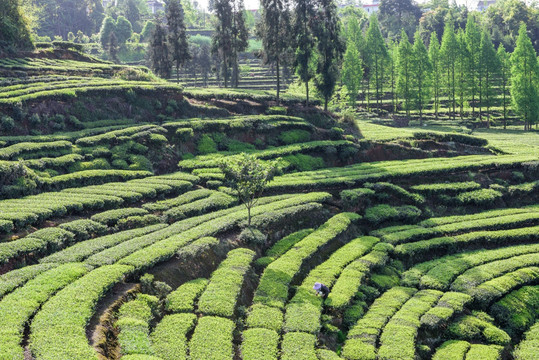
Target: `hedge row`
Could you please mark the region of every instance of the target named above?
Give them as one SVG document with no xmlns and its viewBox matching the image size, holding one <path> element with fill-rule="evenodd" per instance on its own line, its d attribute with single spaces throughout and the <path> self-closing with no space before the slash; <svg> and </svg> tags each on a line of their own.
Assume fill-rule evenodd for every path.
<svg viewBox="0 0 539 360">
<path fill-rule="evenodd" d="M 41 263 L 65 263 L 82 261 L 94 254 L 130 239 L 146 235 L 167 227 L 165 224 L 158 224 L 142 228 L 129 230 L 128 230 L 100 237 L 75 244 L 68 248 L 50 255 L 40 260 Z"/>
<path fill-rule="evenodd" d="M 88 239 L 97 236 L 105 234 L 109 230 L 106 226 L 100 223 L 93 221 L 89 219 L 80 219 L 57 225 L 58 227 L 74 234 L 76 241 L 80 241 Z"/>
<path fill-rule="evenodd" d="M 263 328 L 252 328 L 244 331 L 242 334 L 241 355 L 243 360 L 277 360 L 279 352 L 278 348 L 280 337 L 276 331 Z"/>
<path fill-rule="evenodd" d="M 235 323 L 229 319 L 211 316 L 205 316 L 200 318 L 194 332 L 189 345 L 190 353 L 190 359 L 195 360 L 232 360 L 234 355 L 233 352 L 233 332 L 235 328 Z"/>
<path fill-rule="evenodd" d="M 351 213 L 342 213 L 333 217 L 311 234 L 307 236 L 266 268 L 260 279 L 259 285 L 255 293 L 253 303 L 259 303 L 280 308 L 283 308 L 288 298 L 288 286 L 291 281 L 300 268 L 303 263 L 315 254 L 318 249 L 345 232 L 351 226 L 352 222 L 360 218 L 359 215 Z"/>
<path fill-rule="evenodd" d="M 208 315 L 213 315 L 232 318 L 234 314 L 236 305 L 236 301 L 240 294 L 245 275 L 250 268 L 251 263 L 256 254 L 252 250 L 241 248 L 230 251 L 227 255 L 227 258 L 219 265 L 218 269 L 214 271 L 206 288 L 200 297 L 198 304 L 198 311 Z"/>
<path fill-rule="evenodd" d="M 54 190 L 58 190 L 71 187 L 77 187 L 94 185 L 123 181 L 150 176 L 153 174 L 147 171 L 126 170 L 112 169 L 110 170 L 85 170 L 57 176 L 50 178 L 40 178 L 44 188 L 50 191 Z"/>
<path fill-rule="evenodd" d="M 389 254 L 392 250 L 392 246 L 380 243 L 374 246 L 374 250 L 362 257 L 350 263 L 342 272 L 337 280 L 325 302 L 326 305 L 341 310 L 348 306 L 356 294 L 361 284 L 372 268 L 383 266 L 389 258 Z"/>
<path fill-rule="evenodd" d="M 35 157 L 56 156 L 59 154 L 65 154 L 65 152 L 71 152 L 72 143 L 68 141 L 56 141 L 52 142 L 39 142 L 41 143 L 23 142 L 6 147 L 0 148 L 0 159 L 5 160 L 13 160 L 21 158 Z"/>
<path fill-rule="evenodd" d="M 57 264 L 37 264 L 23 267 L 19 269 L 12 270 L 0 276 L 0 299 L 5 295 L 24 284 L 28 281 L 45 272 L 58 266 Z"/>
<path fill-rule="evenodd" d="M 442 183 L 424 184 L 411 186 L 412 190 L 431 195 L 448 194 L 456 194 L 462 192 L 480 189 L 481 185 L 476 182 L 470 181 L 468 182 L 460 182 Z"/>
<path fill-rule="evenodd" d="M 257 259 L 255 263 L 258 265 L 263 265 L 264 267 L 278 258 L 289 250 L 297 243 L 310 234 L 315 230 L 313 229 L 303 229 L 287 236 L 281 239 L 274 244 L 271 248 L 267 250 L 264 257 Z"/>
<path fill-rule="evenodd" d="M 74 144 L 81 146 L 95 146 L 101 144 L 108 144 L 112 145 L 117 143 L 120 139 L 125 140 L 130 139 L 138 134 L 157 133 L 163 134 L 167 132 L 165 129 L 157 125 L 149 124 L 151 125 L 143 125 L 130 127 L 111 131 L 104 133 L 86 137 L 82 137 L 76 140 Z"/>
<path fill-rule="evenodd" d="M 206 189 L 198 189 L 183 194 L 171 199 L 163 200 L 152 203 L 143 204 L 143 208 L 149 211 L 164 211 L 169 209 L 175 207 L 189 203 L 193 201 L 209 197 L 214 191 Z"/>
<path fill-rule="evenodd" d="M 159 301 L 157 297 L 145 294 L 138 294 L 136 298 L 125 303 L 119 308 L 116 324 L 115 324 L 119 331 L 118 336 L 118 341 L 122 355 L 139 354 L 153 355 L 152 345 L 149 338 L 150 322 L 153 318 L 154 313 Z"/>
<path fill-rule="evenodd" d="M 395 252 L 398 257 L 410 259 L 424 258 L 433 255 L 438 252 L 449 253 L 458 251 L 464 249 L 468 246 L 485 245 L 503 244 L 521 242 L 531 242 L 539 239 L 539 226 L 526 227 L 508 230 L 488 231 L 477 231 L 451 237 L 443 237 L 402 244 L 395 247 Z"/>
<path fill-rule="evenodd" d="M 113 226 L 121 219 L 128 218 L 126 217 L 139 215 L 139 216 L 148 214 L 147 210 L 139 208 L 122 208 L 120 209 L 116 209 L 103 212 L 96 214 L 91 217 L 91 220 L 101 223 L 107 226 Z"/>
<path fill-rule="evenodd" d="M 416 207 L 411 205 L 397 206 L 393 206 L 386 204 L 382 204 L 367 208 L 365 212 L 365 219 L 370 222 L 374 224 L 379 224 L 383 222 L 390 221 L 394 221 L 413 222 L 417 220 L 421 215 L 421 210 Z"/>
<path fill-rule="evenodd" d="M 539 285 L 533 286 L 525 286 L 508 294 L 491 306 L 490 313 L 495 317 L 498 322 L 504 326 L 510 334 L 517 334 L 523 332 L 531 326 L 539 316 Z"/>
<path fill-rule="evenodd" d="M 491 250 L 480 250 L 441 257 L 427 262 L 421 263 L 413 267 L 404 273 L 402 277 L 402 282 L 408 286 L 419 286 L 423 288 L 433 288 L 441 290 L 446 290 L 457 276 L 469 269 L 493 261 L 510 258 L 516 256 L 528 254 L 539 253 L 539 244 L 532 244 L 528 245 L 522 245 L 505 247 Z"/>
<path fill-rule="evenodd" d="M 236 198 L 221 192 L 214 192 L 208 197 L 204 198 L 171 208 L 165 211 L 164 215 L 169 223 L 184 219 L 185 218 L 190 217 L 217 210 L 229 207 L 237 202 Z"/>
<path fill-rule="evenodd" d="M 35 316 L 31 326 L 30 348 L 34 357 L 41 359 L 61 359 L 84 360 L 97 359 L 97 355 L 94 349 L 89 345 L 86 335 L 86 325 L 94 313 L 96 304 L 105 294 L 109 288 L 119 281 L 127 274 L 133 270 L 131 266 L 114 265 L 112 266 L 105 266 L 92 271 L 78 280 L 64 288 L 48 301 Z"/>
<path fill-rule="evenodd" d="M 518 345 L 513 354 L 514 354 L 516 360 L 532 360 L 536 359 L 537 354 L 539 350 L 539 322 L 536 322 L 525 335 L 525 339 Z"/>
<path fill-rule="evenodd" d="M 528 206 L 519 208 L 497 209 L 485 211 L 480 212 L 472 214 L 450 216 L 434 218 L 430 218 L 422 221 L 418 225 L 425 227 L 431 227 L 462 222 L 477 220 L 481 220 L 490 218 L 506 216 L 507 215 L 514 215 L 524 213 L 531 213 L 539 211 L 539 205 Z"/>
<path fill-rule="evenodd" d="M 316 334 L 320 327 L 320 318 L 322 311 L 323 299 L 317 296 L 313 288 L 314 282 L 320 282 L 331 288 L 339 276 L 347 266 L 353 261 L 359 258 L 369 251 L 379 240 L 372 237 L 362 237 L 351 241 L 337 250 L 324 262 L 313 269 L 305 278 L 286 308 L 284 331 L 289 332 L 298 331 Z"/>
<path fill-rule="evenodd" d="M 415 176 L 442 176 L 447 173 L 496 168 L 512 168 L 519 167 L 523 162 L 536 160 L 528 155 L 487 156 L 473 155 L 442 159 L 418 159 L 364 163 L 338 168 L 332 168 L 288 174 L 277 177 L 267 185 L 270 189 L 279 190 L 307 189 L 352 186 L 371 181 L 376 181 Z"/>
<path fill-rule="evenodd" d="M 317 359 L 315 348 L 317 340 L 316 336 L 311 334 L 299 332 L 292 332 L 284 334 L 281 346 L 281 360 L 312 360 Z"/>
<path fill-rule="evenodd" d="M 348 336 L 343 348 L 342 356 L 348 360 L 376 360 L 376 355 L 375 348 L 378 338 L 389 319 L 415 294 L 417 290 L 412 288 L 398 287 L 394 287 L 386 292 L 371 305 L 368 312 L 360 319 L 348 333 Z"/>
<path fill-rule="evenodd" d="M 386 360 L 415 359 L 415 342 L 420 324 L 420 319 L 435 303 L 442 296 L 442 292 L 435 290 L 422 290 L 418 292 L 402 306 L 386 325 L 380 338 L 380 346 L 378 352 L 378 358 Z"/>
<path fill-rule="evenodd" d="M 443 323 L 448 321 L 455 313 L 459 313 L 463 311 L 465 306 L 472 301 L 472 297 L 466 294 L 458 292 L 445 292 L 439 300 L 436 306 L 433 307 L 422 316 L 420 320 L 421 324 L 433 329 L 438 328 Z"/>
<path fill-rule="evenodd" d="M 397 185 L 387 182 L 379 182 L 375 183 L 365 183 L 364 186 L 369 189 L 375 191 L 377 197 L 384 198 L 388 197 L 390 195 L 394 196 L 400 200 L 406 202 L 411 203 L 415 205 L 423 204 L 425 202 L 425 198 L 421 195 L 414 193 L 412 193 Z"/>
<path fill-rule="evenodd" d="M 169 294 L 166 299 L 165 306 L 166 311 L 173 313 L 180 313 L 184 312 L 189 313 L 195 311 L 195 302 L 200 296 L 206 288 L 208 280 L 203 278 L 199 278 L 185 283 Z"/>
<path fill-rule="evenodd" d="M 466 354 L 470 348 L 471 344 L 466 341 L 460 340 L 449 340 L 444 342 L 441 346 L 437 348 L 432 360 L 464 360 Z"/>
<path fill-rule="evenodd" d="M 446 336 L 460 340 L 465 340 L 475 342 L 480 342 L 505 346 L 510 343 L 511 339 L 507 333 L 497 327 L 493 323 L 494 319 L 485 313 L 475 311 L 470 315 L 462 316 L 449 325 L 446 332 Z"/>
<path fill-rule="evenodd" d="M 65 287 L 88 272 L 88 268 L 81 264 L 66 264 L 50 270 L 38 275 L 23 286 L 5 297 L 0 302 L 0 340 L 0 359 L 25 359 L 24 350 L 20 343 L 22 343 L 25 326 L 30 320 L 34 313 L 39 310 L 40 306 L 58 291 Z"/>
<path fill-rule="evenodd" d="M 395 232 L 382 236 L 383 240 L 392 244 L 406 243 L 440 235 L 456 233 L 468 231 L 485 229 L 489 230 L 504 229 L 519 227 L 526 225 L 532 225 L 539 222 L 539 211 L 533 210 L 533 211 L 522 213 L 477 219 L 469 220 L 424 228 L 426 227 L 419 226 L 401 231 Z"/>
<path fill-rule="evenodd" d="M 182 313 L 184 314 L 174 314 L 165 316 L 156 326 L 151 336 L 152 344 L 155 355 L 164 360 L 187 360 L 187 335 L 195 326 L 197 318 L 195 314 Z"/>
<path fill-rule="evenodd" d="M 425 139 L 429 140 L 433 140 L 441 142 L 455 142 L 475 146 L 480 146 L 480 147 L 488 145 L 488 141 L 486 139 L 478 137 L 463 134 L 449 133 L 422 132 L 421 132 L 414 133 L 414 138 L 421 140 Z"/>
<path fill-rule="evenodd" d="M 134 266 L 139 269 L 150 267 L 159 262 L 171 258 L 182 247 L 192 241 L 202 237 L 212 236 L 218 232 L 226 231 L 238 225 L 241 221 L 245 221 L 248 218 L 246 212 L 242 206 L 214 212 L 206 215 L 191 219 L 186 219 L 175 224 L 179 229 L 192 223 L 197 224 L 178 235 L 157 242 L 122 259 L 120 263 Z M 255 207 L 251 210 L 251 214 L 255 216 L 272 211 L 282 210 L 291 207 L 315 201 L 325 201 L 331 196 L 326 193 L 310 193 L 287 197 L 285 195 L 284 200 L 277 201 L 281 197 L 268 198 L 263 202 L 259 201 L 259 205 Z"/>
</svg>

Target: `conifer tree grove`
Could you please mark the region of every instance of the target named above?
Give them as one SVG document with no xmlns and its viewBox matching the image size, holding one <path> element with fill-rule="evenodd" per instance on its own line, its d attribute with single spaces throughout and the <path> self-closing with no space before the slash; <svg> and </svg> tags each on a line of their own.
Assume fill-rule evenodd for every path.
<svg viewBox="0 0 539 360">
<path fill-rule="evenodd" d="M 525 123 L 525 130 L 530 130 L 533 123 L 537 123 L 539 115 L 539 83 L 538 76 L 539 71 L 538 67 L 537 56 L 533 47 L 530 39 L 527 34 L 526 25 L 522 24 L 520 27 L 515 49 L 511 56 L 511 96 L 513 105 L 516 112 L 521 116 Z"/>
<path fill-rule="evenodd" d="M 415 33 L 410 66 L 411 64 L 411 76 L 413 103 L 413 107 L 419 110 L 420 122 L 423 126 L 423 111 L 428 104 L 431 98 L 431 89 L 432 69 L 427 50 L 424 44 L 419 31 L 419 30 Z"/>
<path fill-rule="evenodd" d="M 261 21 L 258 25 L 257 32 L 262 41 L 265 63 L 273 65 L 276 71 L 277 85 L 277 102 L 279 102 L 280 96 L 280 74 L 281 66 L 285 65 L 289 58 L 289 54 L 291 47 L 291 27 L 289 6 L 287 0 L 261 0 L 262 14 Z"/>
<path fill-rule="evenodd" d="M 346 86 L 348 99 L 350 106 L 355 106 L 357 99 L 363 75 L 362 62 L 355 44 L 349 41 L 344 56 L 342 70 L 342 83 Z"/>
<path fill-rule="evenodd" d="M 494 96 L 495 82 L 497 79 L 500 65 L 498 60 L 497 55 L 491 40 L 487 33 L 484 30 L 481 35 L 480 52 L 480 62 L 482 66 L 480 85 L 481 85 L 480 92 L 481 97 L 479 106 L 480 118 L 482 118 L 482 107 L 486 105 L 487 111 L 487 116 Z M 490 119 L 487 122 L 487 127 L 490 127 Z"/>
<path fill-rule="evenodd" d="M 454 29 L 453 21 L 447 21 L 445 26 L 440 49 L 440 53 L 442 61 L 442 65 L 444 69 L 445 77 L 444 81 L 445 91 L 449 98 L 449 112 L 452 108 L 453 121 L 455 119 L 456 107 L 456 63 L 458 55 L 458 45 Z"/>
<path fill-rule="evenodd" d="M 249 36 L 245 21 L 244 4 L 243 0 L 233 0 L 233 11 L 232 34 L 232 78 L 234 87 L 239 87 L 239 61 L 238 57 L 240 52 L 244 51 L 248 45 L 248 36 Z"/>
<path fill-rule="evenodd" d="M 313 34 L 311 21 L 314 17 L 315 11 L 314 0 L 296 0 L 294 9 L 293 30 L 294 38 L 295 56 L 293 65 L 300 80 L 305 85 L 306 91 L 306 105 L 308 105 L 309 99 L 309 83 L 314 77 L 316 68 L 315 39 Z"/>
<path fill-rule="evenodd" d="M 175 65 L 177 82 L 179 83 L 179 70 L 182 65 L 191 58 L 188 45 L 185 25 L 184 20 L 184 13 L 183 8 L 179 0 L 171 0 L 167 3 L 166 12 L 166 16 L 168 28 L 168 44 L 170 49 L 171 59 Z"/>
<path fill-rule="evenodd" d="M 436 119 L 438 119 L 438 115 L 440 100 L 441 88 L 441 81 L 443 77 L 443 73 L 441 64 L 440 53 L 440 46 L 436 32 L 432 32 L 431 35 L 429 45 L 429 59 L 431 63 L 432 67 L 432 73 L 433 87 L 432 87 L 434 99 L 434 103 L 433 105 Z"/>
<path fill-rule="evenodd" d="M 408 36 L 404 30 L 402 30 L 401 37 L 398 48 L 398 61 L 397 92 L 399 96 L 403 101 L 403 106 L 406 112 L 407 117 L 409 118 L 412 105 L 413 92 L 412 89 L 412 61 L 413 51 L 411 43 L 409 41 Z"/>
<path fill-rule="evenodd" d="M 469 90 L 470 78 L 468 73 L 470 60 L 469 53 L 466 41 L 466 37 L 465 32 L 461 29 L 459 29 L 456 37 L 458 49 L 457 52 L 456 75 L 456 85 L 458 101 L 459 110 L 459 114 L 462 119 L 464 116 L 464 108 Z"/>
<path fill-rule="evenodd" d="M 503 44 L 500 44 L 497 51 L 497 56 L 500 63 L 499 81 L 499 85 L 501 90 L 502 98 L 504 130 L 507 126 L 507 107 L 508 105 L 507 98 L 510 81 L 511 73 L 511 65 L 510 56 L 505 50 Z"/>
<path fill-rule="evenodd" d="M 339 71 L 339 62 L 341 61 L 345 48 L 341 35 L 340 21 L 337 15 L 337 8 L 334 0 L 319 0 L 317 15 L 317 20 L 314 33 L 317 39 L 318 57 L 317 75 L 315 78 L 315 82 L 318 92 L 324 97 L 324 109 L 327 110 L 328 103 L 332 96 L 338 79 Z"/>
<path fill-rule="evenodd" d="M 229 72 L 229 68 L 232 55 L 232 7 L 229 0 L 214 0 L 213 4 L 216 20 L 216 25 L 213 33 L 212 42 L 212 53 L 218 57 L 221 65 L 221 71 L 224 81 L 224 88 L 228 87 Z"/>
<path fill-rule="evenodd" d="M 471 97 L 472 117 L 475 116 L 476 98 L 479 91 L 479 72 L 481 71 L 479 50 L 481 39 L 481 34 L 473 16 L 468 16 L 465 31 L 466 48 L 468 55 L 468 70 L 466 76 L 468 80 L 468 92 Z"/>
<path fill-rule="evenodd" d="M 377 102 L 379 105 L 381 98 L 381 94 L 383 90 L 383 79 L 385 66 L 388 60 L 388 54 L 386 45 L 380 31 L 378 20 L 376 14 L 373 13 L 369 19 L 369 26 L 366 35 L 366 44 L 365 51 L 367 60 L 366 64 L 369 70 L 369 78 L 374 80 L 374 84 Z M 370 81 L 369 80 L 368 86 L 369 88 Z"/>
</svg>

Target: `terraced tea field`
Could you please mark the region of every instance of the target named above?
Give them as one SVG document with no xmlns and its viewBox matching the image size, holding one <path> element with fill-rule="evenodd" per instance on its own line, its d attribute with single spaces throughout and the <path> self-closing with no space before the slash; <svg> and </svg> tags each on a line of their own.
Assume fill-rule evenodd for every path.
<svg viewBox="0 0 539 360">
<path fill-rule="evenodd" d="M 285 106 L 276 113 L 270 93 L 196 89 L 185 91 L 167 83 L 114 78 L 126 68 L 71 61 L 14 59 L 1 61 L 0 101 L 3 120 L 9 117 L 15 124 L 0 135 L 0 360 L 29 359 L 223 360 L 504 359 L 535 360 L 539 355 L 539 141 L 537 132 L 486 130 L 467 135 L 452 125 L 397 129 L 358 119 L 358 130 L 316 109 L 304 109 L 297 98 L 284 95 Z M 251 211 L 253 224 L 266 238 L 254 242 L 242 232 L 248 221 L 247 212 L 221 171 L 220 163 L 237 157 L 246 152 L 264 161 L 278 159 L 279 171 Z M 329 288 L 327 299 L 317 295 L 312 287 L 318 281 Z M 89 90 L 104 89 L 98 98 Z M 78 70 L 57 72 L 69 65 Z"/>
</svg>

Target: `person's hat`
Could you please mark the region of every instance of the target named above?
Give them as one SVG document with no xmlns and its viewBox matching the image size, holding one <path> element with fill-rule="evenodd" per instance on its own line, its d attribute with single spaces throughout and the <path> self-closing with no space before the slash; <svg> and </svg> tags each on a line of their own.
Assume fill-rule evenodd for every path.
<svg viewBox="0 0 539 360">
<path fill-rule="evenodd" d="M 321 283 L 317 282 L 316 281 L 313 287 L 314 290 L 320 290 L 320 289 L 322 285 Z"/>
</svg>

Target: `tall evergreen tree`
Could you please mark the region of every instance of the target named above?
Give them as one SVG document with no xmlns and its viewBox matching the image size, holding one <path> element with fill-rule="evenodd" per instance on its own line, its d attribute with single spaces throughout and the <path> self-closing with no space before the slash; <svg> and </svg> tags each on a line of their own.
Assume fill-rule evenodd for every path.
<svg viewBox="0 0 539 360">
<path fill-rule="evenodd" d="M 398 62 L 397 91 L 400 98 L 403 99 L 403 106 L 406 112 L 407 117 L 410 118 L 410 111 L 412 107 L 413 92 L 412 85 L 412 63 L 413 49 L 411 44 L 409 41 L 408 36 L 404 30 L 402 30 L 401 37 L 398 48 Z"/>
<path fill-rule="evenodd" d="M 482 67 L 480 85 L 480 103 L 479 112 L 481 120 L 482 118 L 482 106 L 487 106 L 487 127 L 491 126 L 490 125 L 489 108 L 491 105 L 494 95 L 494 87 L 499 71 L 500 66 L 495 49 L 489 36 L 486 31 L 483 31 L 481 36 L 480 51 L 480 62 Z"/>
<path fill-rule="evenodd" d="M 440 51 L 440 46 L 436 32 L 432 32 L 431 35 L 429 45 L 429 59 L 431 63 L 432 67 L 433 91 L 435 116 L 438 120 L 438 114 L 440 101 L 441 87 L 441 81 L 443 77 L 443 72 L 441 64 Z"/>
<path fill-rule="evenodd" d="M 116 23 L 112 17 L 108 16 L 103 20 L 103 23 L 99 34 L 100 38 L 100 42 L 102 47 L 104 51 L 109 52 L 108 46 L 110 42 L 110 34 L 114 32 L 115 32 L 116 27 Z"/>
<path fill-rule="evenodd" d="M 442 61 L 442 66 L 444 67 L 445 77 L 444 81 L 445 91 L 449 98 L 449 112 L 451 112 L 451 106 L 452 108 L 453 120 L 455 119 L 456 109 L 456 63 L 458 55 L 458 45 L 453 25 L 453 21 L 448 21 L 445 26 L 440 49 L 440 53 Z"/>
<path fill-rule="evenodd" d="M 216 24 L 212 39 L 212 54 L 216 55 L 221 65 L 221 71 L 224 82 L 224 87 L 228 87 L 229 70 L 232 54 L 232 25 L 233 17 L 231 4 L 229 0 L 213 0 L 213 8 L 215 12 Z"/>
<path fill-rule="evenodd" d="M 109 36 L 107 47 L 110 58 L 115 62 L 119 62 L 118 56 L 119 46 L 116 34 L 115 32 L 111 32 Z"/>
<path fill-rule="evenodd" d="M 170 78 L 172 65 L 170 58 L 169 50 L 167 42 L 167 36 L 166 31 L 160 21 L 158 21 L 152 36 L 149 48 L 149 54 L 151 67 L 154 72 L 159 76 L 166 79 Z"/>
<path fill-rule="evenodd" d="M 391 105 L 392 112 L 395 113 L 397 105 L 395 93 L 396 93 L 397 70 L 398 56 L 398 43 L 392 40 L 390 40 L 388 44 L 389 64 L 389 80 L 391 91 L 391 101 L 392 101 Z"/>
<path fill-rule="evenodd" d="M 176 78 L 178 84 L 179 82 L 179 70 L 182 65 L 191 58 L 189 51 L 189 47 L 187 39 L 186 29 L 184 21 L 184 12 L 180 0 L 171 0 L 167 3 L 165 15 L 167 20 L 168 29 L 168 33 L 167 37 L 171 60 L 175 64 L 176 72 Z"/>
<path fill-rule="evenodd" d="M 507 99 L 508 91 L 510 83 L 511 73 L 511 65 L 510 56 L 505 50 L 503 44 L 500 44 L 497 51 L 497 56 L 500 63 L 499 82 L 502 94 L 503 117 L 504 125 L 504 129 L 506 129 L 507 123 L 507 105 L 508 107 Z"/>
<path fill-rule="evenodd" d="M 467 95 L 469 91 L 469 85 L 471 80 L 468 71 L 470 67 L 469 64 L 471 60 L 467 45 L 465 32 L 461 29 L 459 29 L 456 36 L 457 40 L 458 50 L 457 54 L 456 73 L 456 85 L 458 97 L 459 113 L 461 120 L 464 116 L 464 106 L 466 102 Z"/>
<path fill-rule="evenodd" d="M 289 53 L 291 49 L 291 27 L 289 6 L 287 0 L 261 0 L 262 12 L 261 21 L 258 25 L 257 30 L 258 37 L 262 39 L 265 63 L 273 65 L 276 71 L 277 85 L 277 91 L 276 93 L 277 103 L 280 99 L 280 86 L 281 76 L 280 71 L 282 66 L 285 65 L 289 58 Z"/>
<path fill-rule="evenodd" d="M 133 32 L 131 23 L 123 16 L 119 16 L 116 21 L 115 32 L 118 42 L 118 43 L 120 47 L 124 47 L 127 40 L 132 36 Z"/>
<path fill-rule="evenodd" d="M 511 95 L 514 108 L 517 113 L 521 116 L 525 123 L 525 130 L 530 130 L 533 123 L 538 122 L 539 112 L 539 83 L 538 76 L 539 72 L 537 59 L 537 55 L 527 34 L 526 25 L 522 24 L 520 27 L 515 50 L 511 56 Z"/>
<path fill-rule="evenodd" d="M 20 0 L 2 0 L 0 3 L 0 51 L 11 48 L 20 49 L 31 48 L 32 46 L 30 31 L 19 1 Z"/>
<path fill-rule="evenodd" d="M 338 65 L 342 58 L 345 48 L 341 35 L 340 22 L 337 13 L 337 8 L 334 0 L 319 0 L 319 4 L 317 17 L 317 21 L 314 33 L 317 39 L 318 51 L 318 58 L 317 75 L 315 79 L 315 83 L 318 91 L 324 98 L 324 109 L 327 110 L 328 102 L 333 94 L 338 77 L 339 72 Z"/>
<path fill-rule="evenodd" d="M 466 48 L 468 55 L 468 68 L 467 75 L 469 86 L 468 91 L 471 96 L 472 117 L 475 117 L 476 98 L 479 91 L 479 74 L 481 70 L 480 61 L 480 56 L 479 52 L 481 39 L 481 33 L 477 25 L 473 16 L 469 15 L 467 19 L 465 31 L 466 35 Z"/>
<path fill-rule="evenodd" d="M 356 45 L 349 40 L 343 61 L 342 77 L 342 81 L 346 88 L 350 106 L 355 107 L 363 75 L 362 63 Z"/>
<path fill-rule="evenodd" d="M 421 38 L 421 35 L 418 29 L 415 34 L 410 65 L 411 65 L 411 77 L 413 100 L 413 107 L 419 110 L 420 121 L 421 127 L 423 124 L 423 111 L 430 101 L 431 97 L 432 75 L 432 66 L 429 59 L 428 52 Z"/>
<path fill-rule="evenodd" d="M 232 78 L 234 87 L 239 87 L 239 61 L 238 57 L 240 52 L 244 51 L 248 45 L 248 36 L 249 36 L 245 20 L 245 9 L 243 0 L 233 0 L 233 10 L 232 33 Z"/>
<path fill-rule="evenodd" d="M 316 59 L 315 52 L 316 42 L 312 30 L 312 26 L 311 22 L 315 14 L 315 9 L 314 0 L 296 0 L 294 9 L 293 30 L 294 38 L 295 56 L 293 65 L 300 81 L 305 84 L 306 90 L 306 104 L 308 107 L 309 97 L 309 83 L 313 78 L 315 74 Z"/>
<path fill-rule="evenodd" d="M 369 20 L 369 26 L 366 35 L 366 47 L 365 49 L 369 73 L 369 77 L 374 80 L 377 103 L 379 103 L 381 99 L 380 95 L 383 90 L 383 78 L 385 66 L 388 60 L 388 54 L 386 45 L 382 37 L 379 26 L 377 16 L 373 13 Z M 368 82 L 368 88 L 370 83 Z"/>
</svg>

